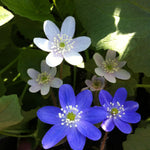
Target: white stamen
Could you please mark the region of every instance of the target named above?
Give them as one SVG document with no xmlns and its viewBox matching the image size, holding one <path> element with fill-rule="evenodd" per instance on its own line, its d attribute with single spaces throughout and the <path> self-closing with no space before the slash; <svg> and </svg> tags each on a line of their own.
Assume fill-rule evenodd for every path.
<svg viewBox="0 0 150 150">
<path fill-rule="evenodd" d="M 78 106 L 77 104 L 75 107 L 71 105 L 67 105 L 65 111 L 62 107 L 61 109 L 62 113 L 58 113 L 58 115 L 61 120 L 61 125 L 65 125 L 71 127 L 69 128 L 76 127 L 77 127 L 77 122 L 79 122 L 81 117 L 81 115 L 83 112 L 78 110 L 77 108 Z M 70 112 L 71 113 L 74 115 L 75 115 L 75 116 L 74 120 L 69 120 L 71 119 L 67 118 L 67 116 Z"/>
</svg>

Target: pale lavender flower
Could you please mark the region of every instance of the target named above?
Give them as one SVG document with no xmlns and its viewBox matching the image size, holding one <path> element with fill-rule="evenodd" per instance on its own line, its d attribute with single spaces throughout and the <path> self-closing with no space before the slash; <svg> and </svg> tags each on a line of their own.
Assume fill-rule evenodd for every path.
<svg viewBox="0 0 150 150">
<path fill-rule="evenodd" d="M 60 64 L 63 60 L 63 58 L 69 63 L 72 65 L 79 65 L 83 60 L 82 56 L 78 53 L 85 50 L 90 46 L 91 42 L 90 38 L 85 36 L 78 37 L 73 39 L 74 34 L 75 30 L 75 21 L 74 17 L 70 16 L 66 18 L 62 24 L 61 29 L 60 31 L 57 26 L 51 21 L 47 20 L 44 23 L 44 30 L 45 34 L 48 39 L 42 38 L 34 38 L 33 42 L 34 40 L 35 45 L 44 51 L 49 52 L 48 56 L 46 58 L 46 62 L 50 67 L 54 67 Z"/>
<path fill-rule="evenodd" d="M 128 80 L 130 77 L 130 73 L 123 69 L 121 69 L 126 63 L 126 61 L 119 61 L 118 57 L 116 57 L 116 51 L 108 50 L 106 54 L 106 59 L 104 60 L 102 56 L 100 54 L 96 53 L 95 53 L 93 57 L 97 66 L 99 67 L 95 69 L 96 74 L 100 76 L 104 76 L 105 79 L 112 83 L 116 83 L 116 78 L 124 80 Z"/>
<path fill-rule="evenodd" d="M 50 91 L 50 87 L 57 88 L 59 88 L 63 83 L 63 81 L 61 79 L 53 77 L 55 76 L 57 71 L 56 68 L 57 67 L 51 68 L 49 67 L 44 60 L 41 63 L 41 73 L 34 69 L 30 68 L 27 71 L 28 75 L 33 79 L 28 80 L 28 84 L 32 86 L 29 89 L 30 92 L 35 93 L 39 91 L 41 92 L 41 95 L 46 95 Z"/>
<path fill-rule="evenodd" d="M 92 91 L 99 91 L 104 88 L 105 84 L 105 79 L 102 77 L 97 77 L 95 74 L 92 78 L 92 80 L 85 80 L 85 84 L 88 86 L 84 88 L 81 90 L 90 89 Z"/>
</svg>

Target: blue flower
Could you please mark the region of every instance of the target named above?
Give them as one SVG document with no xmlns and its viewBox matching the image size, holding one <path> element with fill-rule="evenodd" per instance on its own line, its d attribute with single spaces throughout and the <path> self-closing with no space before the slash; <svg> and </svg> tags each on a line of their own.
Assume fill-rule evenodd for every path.
<svg viewBox="0 0 150 150">
<path fill-rule="evenodd" d="M 139 113 L 136 113 L 136 111 L 139 107 L 139 105 L 137 102 L 133 101 L 125 101 L 127 97 L 127 92 L 125 88 L 119 88 L 116 92 L 113 99 L 113 97 L 107 91 L 103 90 L 100 91 L 99 96 L 100 103 L 105 111 L 106 117 L 104 121 L 103 121 L 101 125 L 102 129 L 106 131 L 107 132 L 109 132 L 113 130 L 115 126 L 122 132 L 126 134 L 128 134 L 132 132 L 132 128 L 129 123 L 136 123 L 140 121 L 141 119 L 141 117 Z"/>
<path fill-rule="evenodd" d="M 45 135 L 42 140 L 42 144 L 44 149 L 48 149 L 54 146 L 55 145 L 65 137 L 67 137 L 68 142 L 71 148 L 75 150 L 82 150 L 84 147 L 86 139 L 86 137 L 90 139 L 91 140 L 98 140 L 101 138 L 101 134 L 100 130 L 93 125 L 100 122 L 106 118 L 106 114 L 104 110 L 102 108 L 98 107 L 90 107 L 92 103 L 92 99 L 93 99 L 91 91 L 87 90 L 85 90 L 81 92 L 76 96 L 75 95 L 73 89 L 70 85 L 66 84 L 65 84 L 60 87 L 59 92 L 59 96 L 60 104 L 62 108 L 61 109 L 57 107 L 51 106 L 46 106 L 39 109 L 37 113 L 38 118 L 43 122 L 48 124 L 52 124 L 55 125 L 51 127 Z"/>
</svg>

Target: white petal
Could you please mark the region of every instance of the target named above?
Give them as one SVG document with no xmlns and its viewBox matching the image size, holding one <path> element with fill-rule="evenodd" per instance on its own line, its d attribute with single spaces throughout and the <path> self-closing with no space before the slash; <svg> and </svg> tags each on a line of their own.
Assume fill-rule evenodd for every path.
<svg viewBox="0 0 150 150">
<path fill-rule="evenodd" d="M 41 74 L 39 72 L 34 69 L 30 68 L 27 70 L 27 74 L 33 79 L 37 79 L 38 75 L 39 74 Z"/>
<path fill-rule="evenodd" d="M 116 51 L 110 50 L 108 50 L 106 54 L 106 60 L 110 59 L 112 59 L 110 60 L 115 59 L 116 55 Z"/>
<path fill-rule="evenodd" d="M 92 81 L 94 81 L 97 77 L 98 76 L 94 75 L 92 77 Z"/>
<path fill-rule="evenodd" d="M 56 67 L 53 67 L 51 68 L 47 65 L 45 60 L 44 59 L 41 63 L 41 72 L 46 72 L 52 76 L 50 77 L 54 77 L 55 76 L 57 71 Z"/>
<path fill-rule="evenodd" d="M 94 60 L 97 66 L 101 66 L 101 65 L 104 60 L 102 56 L 100 54 L 96 53 L 95 53 L 93 57 Z"/>
<path fill-rule="evenodd" d="M 104 76 L 106 80 L 112 83 L 116 83 L 116 79 L 113 75 L 109 74 L 105 74 Z"/>
<path fill-rule="evenodd" d="M 50 85 L 48 84 L 44 85 L 41 87 L 41 95 L 47 95 L 50 89 Z"/>
<path fill-rule="evenodd" d="M 59 65 L 59 63 L 60 65 L 63 60 L 63 57 L 61 56 L 57 56 L 52 53 L 48 54 L 48 56 L 46 57 L 46 61 L 47 65 L 49 65 L 51 67 L 55 67 Z"/>
<path fill-rule="evenodd" d="M 119 61 L 118 67 L 119 66 L 121 69 L 124 65 L 125 67 L 126 61 Z"/>
<path fill-rule="evenodd" d="M 52 77 L 54 77 L 55 76 L 57 71 L 56 67 L 52 67 L 51 69 L 50 67 L 50 72 L 49 72 Z"/>
<path fill-rule="evenodd" d="M 53 41 L 54 37 L 56 37 L 59 33 L 60 35 L 60 32 L 58 28 L 52 21 L 46 20 L 44 23 L 44 30 L 45 34 L 50 41 Z"/>
<path fill-rule="evenodd" d="M 64 59 L 69 63 L 72 65 L 79 65 L 83 60 L 82 56 L 77 52 L 71 51 L 67 53 L 64 53 Z"/>
<path fill-rule="evenodd" d="M 41 72 L 45 72 L 49 73 L 50 71 L 50 67 L 47 65 L 45 60 L 42 60 L 41 63 Z"/>
<path fill-rule="evenodd" d="M 130 73 L 123 69 L 118 70 L 120 71 L 114 73 L 115 77 L 119 78 L 120 79 L 127 80 L 131 77 Z"/>
<path fill-rule="evenodd" d="M 29 90 L 31 93 L 35 93 L 39 91 L 41 87 L 39 86 L 31 86 L 29 89 Z"/>
<path fill-rule="evenodd" d="M 91 87 L 92 83 L 92 81 L 90 80 L 85 80 L 85 84 L 89 87 Z"/>
<path fill-rule="evenodd" d="M 52 43 L 48 40 L 43 38 L 34 38 L 33 41 L 37 47 L 44 51 L 49 52 L 51 52 Z"/>
<path fill-rule="evenodd" d="M 68 35 L 71 39 L 72 38 L 74 34 L 75 30 L 75 21 L 74 17 L 70 16 L 66 18 L 62 24 L 61 31 L 61 35 L 64 34 Z"/>
<path fill-rule="evenodd" d="M 83 36 L 82 37 L 74 38 L 73 41 L 74 42 L 73 49 L 74 51 L 79 52 L 86 50 L 90 45 L 91 43 L 91 39 L 89 37 Z"/>
<path fill-rule="evenodd" d="M 28 80 L 28 82 L 27 83 L 32 86 L 41 86 L 34 80 Z"/>
<path fill-rule="evenodd" d="M 51 83 L 51 87 L 55 88 L 59 88 L 63 83 L 63 81 L 62 80 L 58 78 L 54 78 Z"/>
<path fill-rule="evenodd" d="M 104 76 L 105 73 L 104 70 L 100 67 L 96 68 L 95 69 L 95 73 L 100 76 Z"/>
</svg>

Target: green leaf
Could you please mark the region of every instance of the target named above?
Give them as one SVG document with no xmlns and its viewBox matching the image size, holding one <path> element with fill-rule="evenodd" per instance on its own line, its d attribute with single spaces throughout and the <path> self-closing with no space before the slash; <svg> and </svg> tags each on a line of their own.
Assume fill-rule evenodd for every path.
<svg viewBox="0 0 150 150">
<path fill-rule="evenodd" d="M 68 16 L 73 16 L 75 10 L 73 1 L 69 0 L 54 0 L 54 3 L 57 10 L 59 14 L 62 18 L 64 18 Z"/>
<path fill-rule="evenodd" d="M 118 51 L 121 59 L 127 59 L 131 60 L 128 63 L 130 68 L 135 72 L 142 72 L 146 73 L 146 75 L 150 76 L 149 62 L 150 58 L 149 52 L 150 46 L 150 14 L 144 9 L 140 9 L 143 7 L 142 3 L 145 3 L 144 6 L 147 6 L 146 9 L 149 10 L 150 8 L 149 2 L 145 0 L 141 2 L 135 4 L 135 0 L 134 3 L 127 0 L 115 0 L 115 2 L 112 0 L 95 0 L 94 2 L 90 0 L 82 1 L 84 0 L 77 0 L 75 1 L 77 13 L 82 24 L 85 29 L 92 40 L 93 46 L 97 47 L 98 50 L 103 49 L 110 49 Z M 140 3 L 140 7 L 137 7 L 137 5 Z M 145 49 L 143 54 L 143 48 Z M 142 48 L 142 54 L 140 52 Z M 146 42 L 146 47 L 145 45 Z"/>
<path fill-rule="evenodd" d="M 11 31 L 11 24 L 7 23 L 9 24 L 6 24 L 2 26 L 0 26 L 0 33 L 1 37 L 0 35 L 0 41 L 1 45 L 0 46 L 0 50 L 4 49 L 8 44 L 10 44 L 11 39 L 10 41 L 11 33 L 10 35 Z"/>
<path fill-rule="evenodd" d="M 36 37 L 42 37 L 46 36 L 44 34 L 43 27 L 43 23 L 38 21 L 32 21 L 26 18 L 22 17 L 16 17 L 16 25 L 23 36 L 27 39 L 29 39 L 33 41 L 33 38 Z"/>
<path fill-rule="evenodd" d="M 132 78 L 128 80 L 121 80 L 117 79 L 117 83 L 115 84 L 111 84 L 111 86 L 110 87 L 106 87 L 107 90 L 112 94 L 114 94 L 117 89 L 121 87 L 127 88 L 126 89 L 128 92 L 128 96 L 134 96 L 135 94 L 136 87 L 137 81 L 133 78 Z"/>
<path fill-rule="evenodd" d="M 20 108 L 19 101 L 17 95 L 10 95 L 8 96 L 4 96 L 0 98 L 0 129 L 2 129 L 16 124 L 22 121 L 23 118 L 20 111 L 21 111 L 21 106 Z"/>
<path fill-rule="evenodd" d="M 12 132 L 16 134 L 20 134 L 27 133 L 25 134 L 33 132 L 34 125 L 30 126 L 30 121 L 35 118 L 36 118 L 36 113 L 39 108 L 34 108 L 36 109 L 32 109 L 28 111 L 22 111 L 23 120 L 18 124 L 10 127 L 5 130 L 6 131 L 7 129 L 7 132 L 12 133 Z"/>
<path fill-rule="evenodd" d="M 150 148 L 150 141 L 149 143 L 150 135 L 150 124 L 145 127 L 147 128 L 137 128 L 134 134 L 131 134 L 127 136 L 127 142 L 126 140 L 123 144 L 123 149 L 126 150 L 134 150 L 132 149 L 139 150 L 149 150 Z"/>
<path fill-rule="evenodd" d="M 43 51 L 35 49 L 24 49 L 26 50 L 22 50 L 22 51 L 19 58 L 18 65 L 18 72 L 21 73 L 21 78 L 25 81 L 26 81 L 30 78 L 29 77 L 27 73 L 27 69 L 32 68 L 40 71 L 40 65 L 42 60 L 45 59 L 46 52 L 45 54 Z"/>
<path fill-rule="evenodd" d="M 51 8 L 49 1 L 50 0 L 1 0 L 4 4 L 5 5 L 11 10 L 15 13 L 21 16 L 27 17 L 28 18 L 32 20 L 45 21 L 43 20 L 49 19 L 53 20 L 53 16 L 50 13 L 50 6 Z"/>
<path fill-rule="evenodd" d="M 131 52 L 128 55 L 127 59 L 128 63 L 127 62 L 128 67 L 132 69 L 135 73 L 144 72 L 146 76 L 150 76 L 150 36 L 145 39 L 138 39 L 133 41 L 135 42 L 137 46 L 133 48 Z"/>
<path fill-rule="evenodd" d="M 95 68 L 97 67 L 95 61 L 93 59 L 89 59 L 89 61 L 88 59 L 86 63 L 85 61 L 85 69 L 89 72 L 93 74 L 95 74 Z"/>
<path fill-rule="evenodd" d="M 0 7 L 0 26 L 1 26 L 10 21 L 14 16 L 12 13 L 1 6 Z"/>
</svg>

